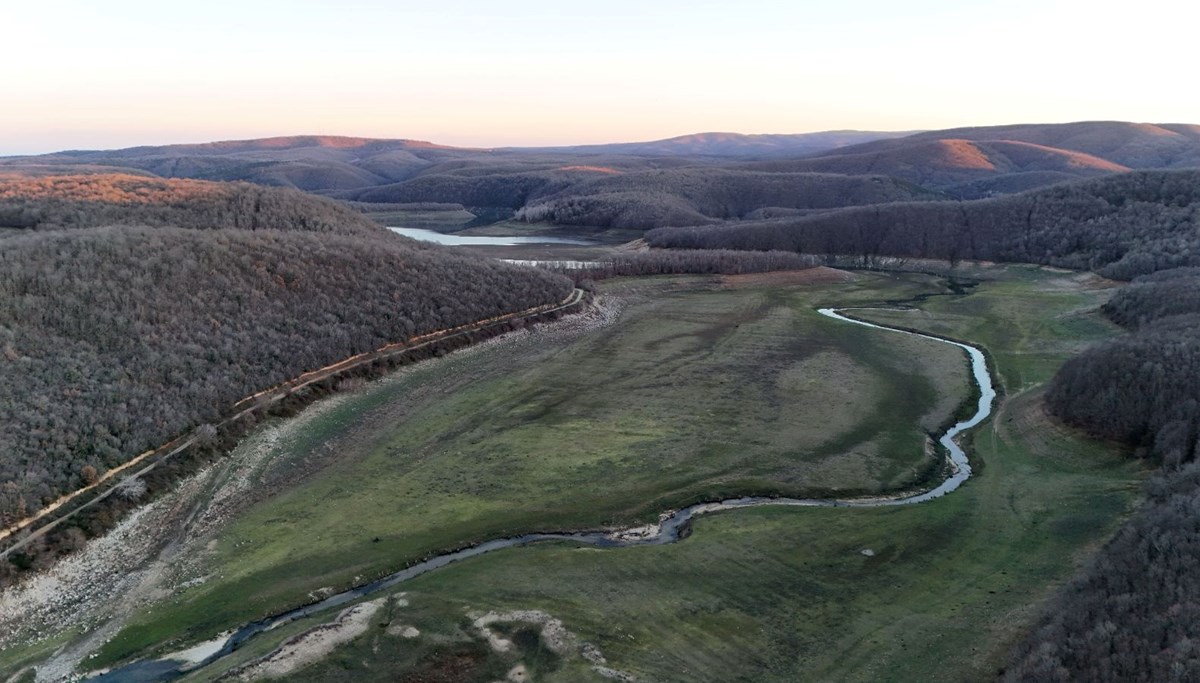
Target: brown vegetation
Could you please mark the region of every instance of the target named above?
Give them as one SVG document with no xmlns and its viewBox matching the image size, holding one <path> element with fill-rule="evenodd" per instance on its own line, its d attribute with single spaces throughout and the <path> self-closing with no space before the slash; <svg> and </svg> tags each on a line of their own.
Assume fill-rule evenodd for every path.
<svg viewBox="0 0 1200 683">
<path fill-rule="evenodd" d="M 559 224 L 633 229 L 713 223 L 720 220 L 739 219 L 764 210 L 810 210 L 937 197 L 910 184 L 879 176 L 852 177 L 814 173 L 770 173 L 707 168 L 688 168 L 657 171 L 640 171 L 590 179 L 559 188 L 546 187 L 529 195 L 517 213 L 518 218 L 530 221 L 546 221 Z"/>
<path fill-rule="evenodd" d="M 191 180 L 175 180 L 115 174 L 0 178 L 0 228 L 37 229 L 84 228 L 109 225 L 167 226 L 200 229 L 233 228 L 248 230 L 295 230 L 352 234 L 378 233 L 380 226 L 335 202 L 290 190 L 269 188 L 243 183 L 219 183 Z"/>
<path fill-rule="evenodd" d="M 691 228 L 665 228 L 648 232 L 647 241 L 654 247 L 796 251 L 800 253 L 856 255 L 865 262 L 884 256 L 1035 263 L 1080 269 L 1094 269 L 1107 277 L 1125 279 L 1167 268 L 1200 264 L 1200 234 L 1196 222 L 1200 212 L 1200 172 L 1195 171 L 1136 172 L 1064 185 L 1014 196 L 966 202 L 910 202 L 850 208 L 795 218 Z"/>
<path fill-rule="evenodd" d="M 573 277 L 576 283 L 613 277 L 687 274 L 718 274 L 731 275 L 777 271 L 798 271 L 817 267 L 817 259 L 788 252 L 748 252 L 728 250 L 653 250 L 647 251 L 622 252 L 594 261 L 588 262 L 585 267 L 577 267 L 573 264 L 562 268 L 551 262 L 542 267 Z"/>
<path fill-rule="evenodd" d="M 1200 400 L 1200 268 L 1183 268 L 1141 277 L 1119 292 L 1104 308 L 1118 322 L 1135 328 L 1135 332 L 1090 349 L 1062 366 L 1047 394 L 1047 405 L 1058 418 L 1100 436 L 1125 441 L 1162 465 L 1149 487 L 1147 501 L 1132 520 L 1052 602 L 1035 631 L 1017 651 L 1008 681 L 1182 681 L 1200 678 L 1200 565 Z"/>
<path fill-rule="evenodd" d="M 978 198 L 1006 184 L 1035 181 L 1026 189 L 1069 179 L 1123 172 L 1131 169 L 1119 164 L 1083 153 L 1010 140 L 912 139 L 905 145 L 895 145 L 876 151 L 852 153 L 848 149 L 826 156 L 796 160 L 756 163 L 747 166 L 764 170 L 836 173 L 855 175 L 873 174 L 890 176 L 926 187 L 944 191 L 961 198 Z"/>
<path fill-rule="evenodd" d="M 838 150 L 836 154 L 853 155 L 899 149 L 915 143 L 941 140 L 994 141 L 1008 141 L 1079 153 L 1132 169 L 1190 168 L 1200 165 L 1200 126 L 1179 124 L 1147 124 L 1111 121 L 1093 121 L 1059 124 L 1023 124 L 952 129 L 919 133 L 905 138 L 874 141 Z"/>
<path fill-rule="evenodd" d="M 350 209 L 294 192 L 250 186 L 107 176 L 87 176 L 0 184 L 0 205 L 27 218 L 26 229 L 0 241 L 0 458 L 0 524 L 13 521 L 133 456 L 206 421 L 237 398 L 301 373 L 392 342 L 561 299 L 570 291 L 570 281 L 552 274 L 461 255 L 394 236 Z M 164 227 L 96 227 L 108 222 L 156 225 Z M 54 225 L 88 230 L 51 230 Z"/>
</svg>

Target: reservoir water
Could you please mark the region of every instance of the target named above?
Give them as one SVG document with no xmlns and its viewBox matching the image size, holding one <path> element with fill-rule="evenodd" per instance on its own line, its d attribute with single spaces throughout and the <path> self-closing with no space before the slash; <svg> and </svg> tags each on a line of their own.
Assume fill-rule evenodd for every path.
<svg viewBox="0 0 1200 683">
<path fill-rule="evenodd" d="M 387 227 L 392 231 L 403 236 L 418 240 L 451 246 L 508 246 L 542 244 L 559 244 L 585 246 L 596 244 L 591 241 L 580 239 L 549 236 L 485 236 L 445 234 L 425 229 L 394 227 Z"/>
</svg>

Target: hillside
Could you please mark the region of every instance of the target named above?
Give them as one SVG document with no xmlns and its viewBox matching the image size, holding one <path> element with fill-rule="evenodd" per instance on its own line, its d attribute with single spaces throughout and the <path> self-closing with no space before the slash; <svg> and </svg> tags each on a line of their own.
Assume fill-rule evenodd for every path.
<svg viewBox="0 0 1200 683">
<path fill-rule="evenodd" d="M 752 172 L 707 168 L 600 175 L 555 192 L 531 197 L 517 215 L 526 220 L 564 224 L 639 229 L 669 225 L 692 225 L 731 219 L 739 219 L 770 210 L 810 210 L 935 197 L 917 187 L 891 178 L 876 176 L 851 178 L 834 174 Z"/>
<path fill-rule="evenodd" d="M 324 136 L 299 136 L 101 151 L 68 151 L 43 156 L 0 158 L 0 174 L 77 168 L 91 174 L 109 167 L 117 172 L 172 178 L 247 182 L 259 185 L 297 189 L 341 199 L 372 203 L 446 203 L 479 210 L 483 222 L 514 216 L 586 227 L 640 229 L 782 215 L 804 211 L 940 196 L 968 200 L 1015 194 L 1072 181 L 1141 170 L 1200 168 L 1200 125 L 1080 122 L 1067 124 L 1029 124 L 929 131 L 914 134 L 842 131 L 789 135 L 696 134 L 649 142 L 495 149 L 456 148 L 422 141 Z M 843 180 L 801 181 L 800 173 L 850 176 Z M 688 186 L 704 184 L 717 199 L 699 195 Z"/>
<path fill-rule="evenodd" d="M 189 180 L 167 180 L 150 177 L 115 174 L 96 174 L 36 177 L 0 177 L 0 229 L 38 229 L 85 228 L 115 224 L 213 229 L 226 228 L 253 230 L 297 230 L 351 234 L 368 234 L 380 232 L 378 226 L 358 213 L 332 201 L 292 190 L 270 188 L 243 183 L 231 184 Z"/>
<path fill-rule="evenodd" d="M 1172 267 L 1200 265 L 1200 171 L 1149 171 L 1124 174 L 991 199 L 957 202 L 907 202 L 850 208 L 795 218 L 691 228 L 664 228 L 647 233 L 652 246 L 673 248 L 770 249 L 807 253 L 856 255 L 866 263 L 881 256 L 1038 263 L 1081 269 L 1095 269 L 1110 277 L 1124 279 Z"/>
<path fill-rule="evenodd" d="M 89 230 L 21 230 L 0 241 L 0 383 L 6 400 L 0 403 L 0 523 L 10 522 L 134 455 L 213 418 L 235 400 L 297 374 L 410 336 L 563 299 L 572 287 L 567 279 L 544 272 L 465 256 L 401 239 L 326 201 L 292 192 L 174 181 L 139 185 L 119 177 L 94 185 L 71 179 L 4 187 L 5 201 L 36 207 L 83 205 L 102 206 L 71 225 Z M 143 224 L 150 215 L 159 227 L 102 227 L 102 219 Z M 304 207 L 329 210 L 325 215 L 305 216 Z"/>
<path fill-rule="evenodd" d="M 1141 277 L 1123 289 L 1103 308 L 1110 317 L 1133 330 L 1129 334 L 1089 349 L 1062 366 L 1047 392 L 1047 405 L 1061 420 L 1091 433 L 1130 444 L 1162 467 L 1148 488 L 1148 499 L 1132 519 L 1049 605 L 1036 628 L 1017 651 L 1007 680 L 1022 681 L 1059 680 L 1120 681 L 1194 680 L 1200 673 L 1200 664 L 1190 643 L 1200 636 L 1197 597 L 1200 593 L 1200 574 L 1197 570 L 1200 542 L 1196 521 L 1200 508 L 1200 440 L 1200 381 L 1200 269 L 1180 268 Z"/>
<path fill-rule="evenodd" d="M 918 133 L 902 138 L 877 140 L 835 149 L 810 159 L 788 163 L 787 170 L 818 170 L 847 173 L 880 173 L 893 175 L 965 198 L 975 198 L 1030 189 L 1071 179 L 1131 170 L 1200 168 L 1200 126 L 1184 124 L 1148 124 L 1108 121 L 1059 124 L 1027 124 L 951 129 Z"/>
<path fill-rule="evenodd" d="M 906 136 L 910 132 L 885 132 L 844 130 L 796 134 L 744 134 L 724 132 L 711 132 L 686 135 L 660 140 L 643 142 L 525 148 L 505 148 L 509 151 L 524 151 L 545 153 L 634 155 L 643 156 L 702 156 L 740 158 L 765 158 L 803 156 L 880 139 L 887 139 Z"/>
<path fill-rule="evenodd" d="M 753 172 L 710 167 L 689 167 L 655 170 L 624 169 L 593 166 L 571 166 L 548 170 L 485 174 L 463 173 L 425 174 L 406 182 L 372 189 L 351 196 L 358 201 L 394 203 L 437 202 L 462 204 L 470 207 L 501 208 L 513 211 L 518 219 L 588 227 L 642 229 L 664 226 L 694 225 L 747 216 L 770 209 L 807 210 L 939 197 L 910 183 L 879 176 L 850 177 L 830 174 Z"/>
<path fill-rule="evenodd" d="M 1113 163 L 1137 169 L 1170 168 L 1188 168 L 1200 165 L 1200 126 L 1188 124 L 1156 124 L 1108 121 L 1057 124 L 1028 124 L 954 129 L 932 133 L 923 133 L 912 136 L 912 140 L 956 138 L 971 140 L 1010 140 L 1077 152 L 1105 159 Z"/>
<path fill-rule="evenodd" d="M 837 153 L 813 158 L 775 162 L 760 162 L 748 166 L 759 170 L 820 172 L 853 175 L 879 174 L 889 176 L 927 187 L 940 189 L 964 198 L 973 198 L 996 192 L 1020 183 L 1033 187 L 1071 179 L 1123 172 L 1131 169 L 1116 163 L 1083 153 L 1012 140 L 990 140 L 974 141 L 953 138 L 925 139 L 906 138 L 909 142 L 871 151 Z"/>
<path fill-rule="evenodd" d="M 76 150 L 32 157 L 16 157 L 0 160 L 0 171 L 5 167 L 21 168 L 33 165 L 52 165 L 60 168 L 74 165 L 107 166 L 146 171 L 162 177 L 251 182 L 264 185 L 290 187 L 307 191 L 326 191 L 370 187 L 406 178 L 442 160 L 475 156 L 480 152 L 443 146 L 421 141 L 319 136 L 293 136 L 261 139 L 106 150 Z"/>
<path fill-rule="evenodd" d="M 1200 165 L 1200 126 L 1187 124 L 1153 124 L 1111 121 L 1093 121 L 1059 124 L 1024 124 L 950 129 L 918 133 L 901 139 L 873 141 L 840 149 L 829 155 L 876 153 L 902 148 L 917 143 L 945 140 L 990 141 L 1001 140 L 1025 143 L 1085 154 L 1104 159 L 1112 163 L 1136 169 L 1167 168 L 1185 168 Z"/>
</svg>

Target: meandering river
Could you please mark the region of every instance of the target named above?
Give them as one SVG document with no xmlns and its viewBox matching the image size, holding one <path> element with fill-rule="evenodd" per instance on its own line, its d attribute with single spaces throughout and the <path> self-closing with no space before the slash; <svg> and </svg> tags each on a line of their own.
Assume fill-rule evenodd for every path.
<svg viewBox="0 0 1200 683">
<path fill-rule="evenodd" d="M 950 427 L 938 440 L 946 450 L 950 475 L 937 486 L 928 490 L 886 497 L 838 499 L 812 499 L 776 497 L 747 497 L 697 504 L 663 514 L 657 524 L 624 530 L 568 533 L 535 533 L 491 540 L 468 548 L 436 556 L 368 584 L 339 593 L 316 603 L 248 624 L 228 635 L 210 641 L 206 647 L 192 647 L 189 651 L 206 653 L 201 661 L 190 661 L 179 653 L 152 660 L 135 662 L 92 678 L 96 681 L 136 683 L 171 680 L 224 658 L 253 637 L 282 625 L 359 599 L 459 561 L 501 549 L 555 541 L 609 548 L 675 543 L 685 537 L 692 521 L 697 516 L 720 511 L 762 506 L 832 507 L 877 507 L 919 504 L 945 495 L 960 487 L 972 475 L 967 453 L 956 443 L 956 437 L 979 424 L 990 415 L 996 393 L 984 354 L 974 346 L 926 334 L 876 324 L 842 315 L 851 309 L 819 309 L 820 314 L 844 322 L 893 333 L 916 336 L 955 346 L 965 351 L 969 357 L 973 378 L 979 393 L 976 411 L 971 417 Z"/>
</svg>

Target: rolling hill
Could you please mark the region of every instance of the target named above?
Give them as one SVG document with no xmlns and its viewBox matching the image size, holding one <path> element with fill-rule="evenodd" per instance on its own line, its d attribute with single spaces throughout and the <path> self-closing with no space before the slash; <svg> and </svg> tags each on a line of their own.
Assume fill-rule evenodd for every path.
<svg viewBox="0 0 1200 683">
<path fill-rule="evenodd" d="M 645 166 L 645 157 L 666 157 L 651 167 L 678 165 L 671 158 L 696 157 L 729 157 L 748 158 L 803 155 L 890 135 L 879 133 L 838 132 L 791 135 L 702 134 L 655 142 L 567 147 L 534 147 L 491 150 L 449 147 L 424 141 L 326 136 L 299 136 L 106 150 L 77 150 L 33 157 L 16 157 L 0 160 L 0 170 L 26 171 L 41 167 L 104 166 L 148 172 L 162 177 L 246 181 L 266 185 L 292 187 L 313 192 L 337 192 L 385 185 L 409 179 L 425 172 L 443 173 L 477 167 L 477 172 L 493 172 L 498 166 L 509 172 L 569 166 L 577 156 L 613 158 L 600 163 Z"/>
<path fill-rule="evenodd" d="M 0 178 L 0 229 L 37 230 L 92 227 L 114 225 L 164 226 L 211 229 L 228 228 L 252 230 L 296 230 L 353 234 L 371 234 L 379 231 L 377 224 L 338 203 L 294 190 L 266 187 L 244 183 L 220 183 L 191 180 L 166 180 L 154 177 L 119 174 L 93 174 L 60 176 Z"/>
<path fill-rule="evenodd" d="M 750 217 L 758 210 L 779 212 L 831 207 L 827 181 L 787 183 L 771 174 L 827 174 L 888 179 L 893 188 L 880 199 L 860 190 L 839 191 L 844 206 L 937 195 L 964 200 L 1011 194 L 1076 180 L 1137 170 L 1200 167 L 1200 126 L 1096 121 L 1064 124 L 1027 124 L 906 133 L 843 131 L 790 135 L 695 134 L 648 142 L 548 147 L 485 149 L 454 148 L 423 141 L 326 136 L 299 136 L 101 151 L 70 151 L 41 156 L 0 159 L 0 174 L 77 167 L 93 173 L 104 167 L 165 177 L 248 182 L 261 185 L 288 187 L 338 198 L 377 203 L 438 202 L 479 209 L 488 216 L 551 220 L 583 226 L 641 229 Z M 734 206 L 673 189 L 692 181 L 663 178 L 668 170 L 690 179 L 706 173 L 725 174 L 722 181 L 747 196 L 765 198 L 755 206 Z M 744 181 L 752 172 L 763 187 L 754 189 Z M 844 180 L 844 188 L 866 187 L 860 180 Z M 785 194 L 771 188 L 789 186 Z"/>
<path fill-rule="evenodd" d="M 936 188 L 957 196 L 981 196 L 1014 187 L 1024 189 L 1073 179 L 1129 171 L 1128 167 L 1091 155 L 1024 142 L 1005 140 L 974 141 L 954 138 L 916 140 L 872 151 L 844 152 L 806 159 L 755 163 L 747 166 L 761 170 L 836 173 L 850 175 L 886 175 L 929 188 Z"/>
<path fill-rule="evenodd" d="M 809 173 L 768 173 L 704 167 L 624 171 L 607 167 L 577 166 L 548 170 L 488 174 L 428 173 L 404 182 L 342 196 L 364 202 L 399 203 L 458 203 L 474 208 L 502 208 L 513 212 L 518 219 L 599 228 L 647 229 L 664 226 L 695 225 L 745 217 L 767 210 L 790 212 L 883 202 L 937 198 L 934 194 L 906 182 L 879 176 L 854 177 Z"/>
<path fill-rule="evenodd" d="M 743 158 L 765 158 L 803 156 L 876 140 L 907 136 L 910 132 L 883 132 L 846 130 L 796 134 L 744 134 L 724 132 L 710 132 L 679 136 L 657 141 L 531 148 L 505 148 L 509 151 L 528 151 L 544 153 L 627 155 L 646 156 L 697 156 Z"/>
<path fill-rule="evenodd" d="M 323 191 L 370 187 L 406 178 L 442 160 L 479 155 L 479 151 L 453 148 L 415 140 L 391 140 L 329 136 L 294 136 L 247 140 L 132 148 L 100 151 L 77 150 L 33 157 L 14 157 L 0 161 L 0 169 L 7 167 L 20 170 L 31 165 L 53 164 L 60 167 L 78 164 L 99 165 L 138 169 L 163 177 L 215 180 L 241 180 L 265 185 L 291 187 L 308 191 Z"/>
<path fill-rule="evenodd" d="M 847 208 L 808 216 L 687 228 L 662 228 L 647 233 L 647 241 L 657 247 L 796 251 L 800 253 L 858 255 L 865 266 L 878 257 L 904 257 L 1037 263 L 1079 269 L 1093 269 L 1111 278 L 1124 279 L 1169 268 L 1200 265 L 1200 171 L 1140 171 L 1065 184 L 1020 194 L 972 201 L 906 202 Z"/>
<path fill-rule="evenodd" d="M 901 138 L 881 139 L 837 149 L 805 159 L 755 163 L 748 167 L 766 170 L 814 171 L 854 174 L 882 174 L 897 177 L 962 198 L 976 198 L 1021 191 L 1075 179 L 1132 170 L 1189 168 L 1200 167 L 1200 126 L 1177 124 L 1146 124 L 1102 121 L 1061 124 L 1033 124 L 951 129 L 918 133 Z"/>
<path fill-rule="evenodd" d="M 1200 126 L 1187 124 L 1157 124 L 1111 121 L 1094 121 L 1058 124 L 1027 124 L 953 129 L 919 133 L 905 139 L 911 142 L 945 139 L 959 139 L 975 141 L 1002 140 L 1021 142 L 1091 155 L 1132 169 L 1188 168 L 1200 166 Z M 847 153 L 881 150 L 892 146 L 896 141 L 882 140 L 839 151 Z"/>
<path fill-rule="evenodd" d="M 216 417 L 235 400 L 306 371 L 416 335 L 561 300 L 572 290 L 570 280 L 547 272 L 469 256 L 399 237 L 332 201 L 281 189 L 123 176 L 84 176 L 0 182 L 0 212 L 27 218 L 0 238 L 0 387 L 6 399 L 0 402 L 0 525 L 12 522 L 136 455 Z"/>
</svg>

